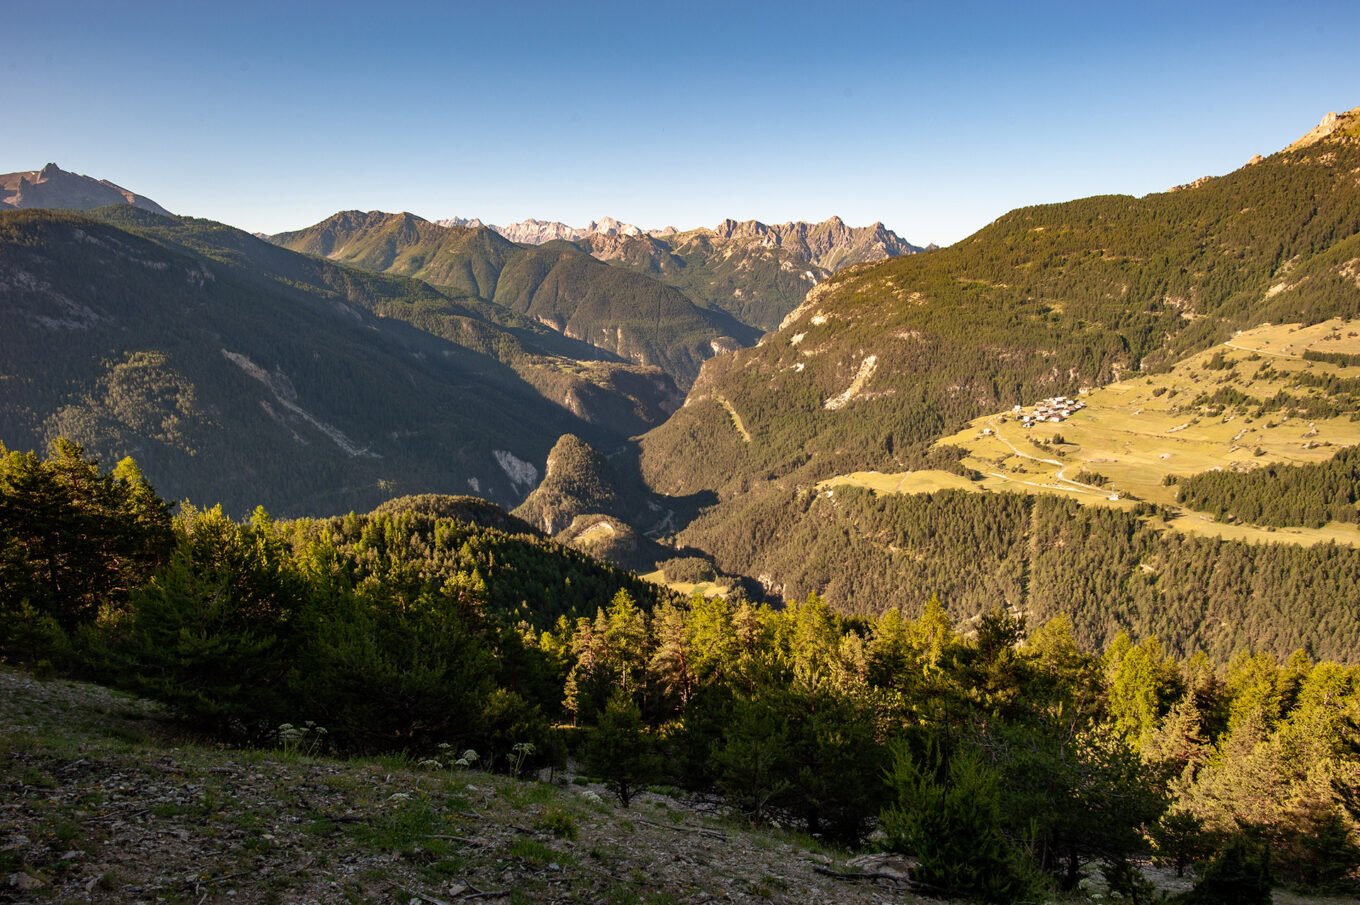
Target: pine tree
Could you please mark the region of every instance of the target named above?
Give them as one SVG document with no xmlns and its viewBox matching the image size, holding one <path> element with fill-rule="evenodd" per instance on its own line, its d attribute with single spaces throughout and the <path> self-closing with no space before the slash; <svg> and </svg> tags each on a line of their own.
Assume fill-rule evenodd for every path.
<svg viewBox="0 0 1360 905">
<path fill-rule="evenodd" d="M 893 802 L 881 815 L 881 824 L 891 850 L 914 856 L 918 860 L 917 879 L 928 888 L 943 895 L 977 897 L 992 902 L 1015 902 L 1031 891 L 1022 862 L 1024 855 L 1013 847 L 1003 829 L 998 779 L 976 752 L 961 751 L 946 759 L 938 749 L 932 749 L 926 759 L 918 760 L 904 744 L 892 748 L 892 764 L 888 776 Z"/>
<path fill-rule="evenodd" d="M 660 761 L 654 740 L 643 723 L 640 710 L 630 695 L 619 689 L 609 700 L 597 726 L 589 734 L 586 744 L 586 765 L 592 774 L 602 777 L 626 809 L 637 792 L 659 776 Z"/>
</svg>

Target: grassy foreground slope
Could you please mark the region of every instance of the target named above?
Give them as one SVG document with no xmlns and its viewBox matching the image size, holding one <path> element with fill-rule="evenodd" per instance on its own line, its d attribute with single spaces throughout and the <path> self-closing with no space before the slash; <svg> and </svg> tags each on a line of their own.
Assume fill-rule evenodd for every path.
<svg viewBox="0 0 1360 905">
<path fill-rule="evenodd" d="M 720 822 L 671 797 L 644 793 L 627 812 L 609 804 L 602 787 L 528 781 L 400 758 L 340 760 L 308 755 L 297 745 L 239 751 L 196 742 L 152 704 L 98 686 L 68 681 L 46 681 L 0 666 L 0 840 L 1 897 L 33 902 L 78 901 L 116 903 L 135 900 L 268 902 L 325 901 L 458 901 L 659 903 L 720 900 L 743 902 L 877 902 L 893 886 L 839 882 L 814 871 L 836 864 L 831 854 L 799 837 Z M 898 891 L 896 901 L 919 901 Z"/>
</svg>

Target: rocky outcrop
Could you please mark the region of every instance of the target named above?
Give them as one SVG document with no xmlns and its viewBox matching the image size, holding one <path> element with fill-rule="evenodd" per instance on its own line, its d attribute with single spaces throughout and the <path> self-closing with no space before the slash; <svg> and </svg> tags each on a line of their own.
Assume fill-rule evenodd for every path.
<svg viewBox="0 0 1360 905">
<path fill-rule="evenodd" d="M 40 208 L 50 209 L 87 210 L 112 205 L 129 205 L 166 216 L 171 216 L 170 212 L 155 202 L 106 180 L 100 180 L 62 170 L 54 163 L 49 163 L 42 170 L 19 172 L 0 175 L 0 210 Z"/>
<path fill-rule="evenodd" d="M 548 456 L 543 481 L 512 514 L 550 535 L 565 530 L 578 516 L 589 513 L 618 516 L 623 514 L 624 503 L 617 486 L 617 480 L 606 458 L 584 441 L 572 434 L 566 434 L 558 439 Z"/>
<path fill-rule="evenodd" d="M 1287 152 L 1299 150 L 1332 138 L 1349 139 L 1360 139 L 1360 106 L 1344 113 L 1328 112 L 1317 126 L 1286 148 Z"/>
<path fill-rule="evenodd" d="M 664 509 L 638 481 L 574 434 L 564 434 L 548 455 L 543 481 L 510 515 L 553 537 L 558 542 L 624 568 L 647 571 L 666 555 L 662 547 L 639 528 L 657 521 Z"/>
</svg>

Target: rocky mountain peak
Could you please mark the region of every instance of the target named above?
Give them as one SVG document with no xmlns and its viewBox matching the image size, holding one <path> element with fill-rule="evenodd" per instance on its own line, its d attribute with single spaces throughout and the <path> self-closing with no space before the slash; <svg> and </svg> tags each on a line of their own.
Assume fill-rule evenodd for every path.
<svg viewBox="0 0 1360 905">
<path fill-rule="evenodd" d="M 84 210 L 105 206 L 126 204 L 169 217 L 171 213 L 152 200 L 106 180 L 99 180 L 63 170 L 55 163 L 50 162 L 38 171 L 25 171 L 0 175 L 0 209 L 23 209 L 34 208 Z"/>
<path fill-rule="evenodd" d="M 435 225 L 447 228 L 465 228 L 470 229 L 493 228 L 488 226 L 483 221 L 478 218 L 465 218 L 456 217 L 433 221 Z"/>
<path fill-rule="evenodd" d="M 624 223 L 612 217 L 607 216 L 597 221 L 592 221 L 585 230 L 587 234 L 602 234 L 610 236 L 639 236 L 644 235 L 644 231 L 638 227 L 631 224 Z"/>
<path fill-rule="evenodd" d="M 1330 112 L 1325 115 L 1316 127 L 1287 147 L 1286 152 L 1299 150 L 1330 139 L 1337 140 L 1360 140 L 1360 107 L 1342 113 Z"/>
<path fill-rule="evenodd" d="M 850 227 L 837 215 L 819 223 L 799 221 L 770 225 L 753 220 L 747 221 L 724 220 L 713 229 L 696 231 L 720 240 L 757 241 L 763 245 L 780 247 L 792 251 L 806 262 L 830 270 L 836 270 L 850 264 L 881 260 L 922 250 L 902 239 L 878 221 L 868 227 Z"/>
</svg>

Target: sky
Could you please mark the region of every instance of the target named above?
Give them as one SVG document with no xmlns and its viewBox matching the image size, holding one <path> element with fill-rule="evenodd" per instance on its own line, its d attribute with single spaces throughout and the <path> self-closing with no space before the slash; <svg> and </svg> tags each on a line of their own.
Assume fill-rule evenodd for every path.
<svg viewBox="0 0 1360 905">
<path fill-rule="evenodd" d="M 265 233 L 301 228 L 343 209 L 409 211 L 431 219 L 461 216 L 502 224 L 530 217 L 582 224 L 607 214 L 645 227 L 714 225 L 726 217 L 774 222 L 839 216 L 854 226 L 881 221 L 912 242 L 952 244 L 1017 206 L 1109 193 L 1143 194 L 1237 168 L 1255 153 L 1271 154 L 1310 129 L 1327 112 L 1360 106 L 1360 2 L 1140 2 L 736 2 L 384 2 L 89 2 L 0 0 L 1 172 L 36 169 L 47 163 L 119 183 L 173 210 Z"/>
</svg>

